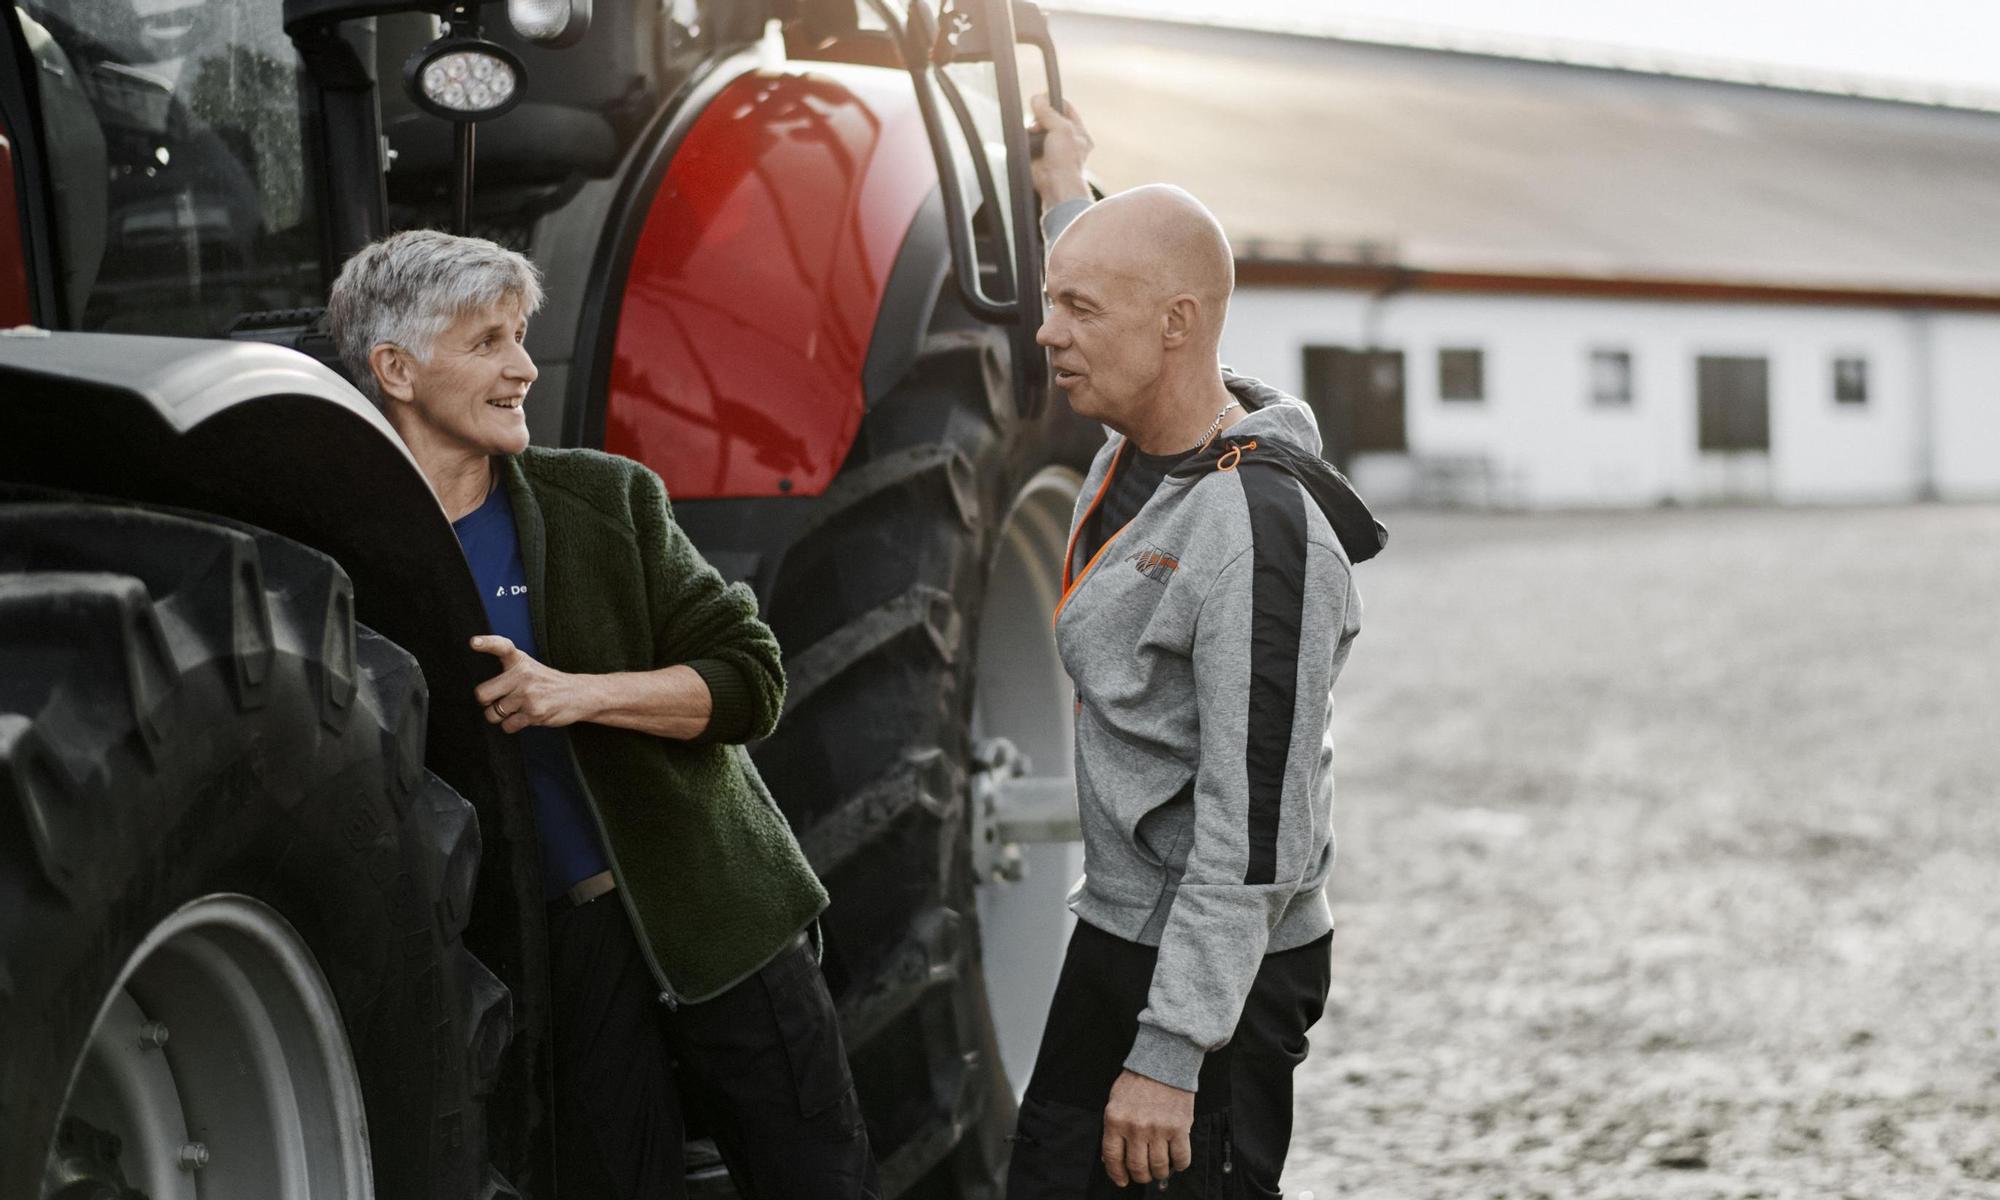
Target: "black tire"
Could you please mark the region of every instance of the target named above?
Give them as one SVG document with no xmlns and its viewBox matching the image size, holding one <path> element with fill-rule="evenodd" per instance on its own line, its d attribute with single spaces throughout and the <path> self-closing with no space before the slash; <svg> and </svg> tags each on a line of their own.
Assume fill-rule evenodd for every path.
<svg viewBox="0 0 2000 1200">
<path fill-rule="evenodd" d="M 972 862 L 968 786 L 975 772 L 969 731 L 982 597 L 1004 515 L 1023 484 L 1051 464 L 1082 470 L 1103 435 L 1057 400 L 1033 421 L 1016 417 L 1002 334 L 946 307 L 909 372 L 869 410 L 846 464 L 761 581 L 767 618 L 787 653 L 788 707 L 776 733 L 752 752 L 830 892 L 825 970 L 837 1003 L 887 1196 L 973 1198 L 998 1196 L 1016 1105 L 1000 1059 L 984 981 Z"/>
<path fill-rule="evenodd" d="M 472 807 L 424 768 L 426 683 L 410 655 L 352 621 L 352 585 L 331 558 L 261 530 L 147 510 L 67 502 L 0 506 L 0 1139 L 0 1196 L 39 1197 L 67 1086 L 101 1003 L 142 936 L 194 898 L 236 892 L 271 906 L 300 934 L 333 991 L 359 1076 L 377 1195 L 447 1200 L 513 1194 L 487 1164 L 483 1106 L 512 1030 L 508 991 L 462 946 L 481 846 Z"/>
</svg>

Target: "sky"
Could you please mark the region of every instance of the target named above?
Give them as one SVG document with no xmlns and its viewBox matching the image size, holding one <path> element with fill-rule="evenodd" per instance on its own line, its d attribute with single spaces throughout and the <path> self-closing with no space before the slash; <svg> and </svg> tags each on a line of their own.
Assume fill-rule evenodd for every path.
<svg viewBox="0 0 2000 1200">
<path fill-rule="evenodd" d="M 2000 108 L 2000 0 L 1417 0 L 1045 0 L 1046 7 L 1141 13 L 1395 42 L 1449 46 L 1541 58 L 1552 58 Z"/>
</svg>

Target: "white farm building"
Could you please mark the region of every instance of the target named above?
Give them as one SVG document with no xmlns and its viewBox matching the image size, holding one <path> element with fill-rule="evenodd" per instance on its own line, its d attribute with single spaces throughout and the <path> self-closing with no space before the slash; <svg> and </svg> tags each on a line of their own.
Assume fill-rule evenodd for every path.
<svg viewBox="0 0 2000 1200">
<path fill-rule="evenodd" d="M 1066 12 L 1055 18 L 1068 87 L 1099 144 L 1092 165 L 1108 189 L 1161 180 L 1184 185 L 1216 209 L 1238 252 L 1239 288 L 1224 341 L 1225 361 L 1304 397 L 1318 410 L 1329 453 L 1371 498 L 1536 507 L 1745 500 L 1813 503 L 2000 496 L 2000 114 L 1612 69 Z"/>
</svg>

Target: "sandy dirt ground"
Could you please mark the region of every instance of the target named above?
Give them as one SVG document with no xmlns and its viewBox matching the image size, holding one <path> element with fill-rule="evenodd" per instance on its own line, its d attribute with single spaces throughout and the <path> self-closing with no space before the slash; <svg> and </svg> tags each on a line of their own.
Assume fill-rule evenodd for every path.
<svg viewBox="0 0 2000 1200">
<path fill-rule="evenodd" d="M 1389 551 L 1360 570 L 1365 626 L 1339 687 L 1335 987 L 1300 1080 L 1288 1196 L 1381 1198 L 1852 1198 L 1858 1200 L 2000 1197 L 2000 506 L 1832 510 L 1735 509 L 1561 516 L 1392 515 Z"/>
</svg>

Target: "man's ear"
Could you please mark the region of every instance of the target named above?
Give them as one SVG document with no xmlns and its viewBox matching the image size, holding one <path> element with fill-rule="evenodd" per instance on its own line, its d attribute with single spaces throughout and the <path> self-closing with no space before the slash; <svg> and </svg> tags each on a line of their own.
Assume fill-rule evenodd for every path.
<svg viewBox="0 0 2000 1200">
<path fill-rule="evenodd" d="M 391 343 L 377 343 L 371 350 L 368 360 L 379 390 L 384 397 L 393 400 L 407 402 L 414 398 L 414 378 L 413 363 L 408 353 Z"/>
<path fill-rule="evenodd" d="M 1162 330 L 1164 347 L 1170 350 L 1182 348 L 1191 342 L 1201 316 L 1199 299 L 1189 293 L 1181 293 L 1169 301 L 1163 317 Z"/>
</svg>

